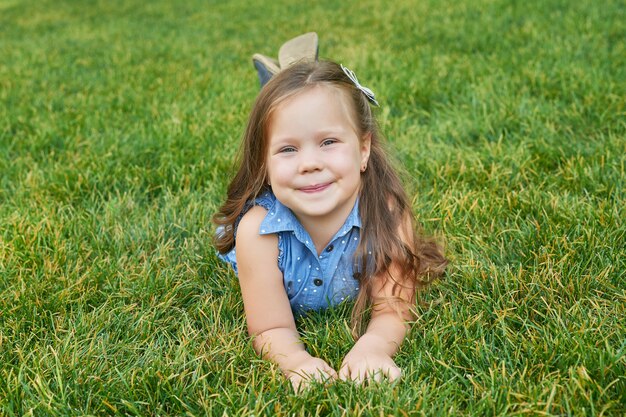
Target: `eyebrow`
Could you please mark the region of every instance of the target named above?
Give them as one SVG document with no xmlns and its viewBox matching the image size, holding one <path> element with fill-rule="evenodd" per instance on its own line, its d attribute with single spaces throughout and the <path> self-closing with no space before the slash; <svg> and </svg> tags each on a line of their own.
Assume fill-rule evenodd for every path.
<svg viewBox="0 0 626 417">
<path fill-rule="evenodd" d="M 332 128 L 320 131 L 320 136 L 326 136 L 336 134 L 342 134 L 346 132 L 346 129 L 339 127 L 334 127 Z"/>
<path fill-rule="evenodd" d="M 345 134 L 347 131 L 346 129 L 339 127 L 334 127 L 332 128 L 326 129 L 316 132 L 316 135 L 322 137 Z M 274 140 L 269 141 L 274 143 L 278 144 L 295 140 L 300 140 L 300 138 L 291 136 L 287 136 L 283 137 L 280 137 Z"/>
</svg>

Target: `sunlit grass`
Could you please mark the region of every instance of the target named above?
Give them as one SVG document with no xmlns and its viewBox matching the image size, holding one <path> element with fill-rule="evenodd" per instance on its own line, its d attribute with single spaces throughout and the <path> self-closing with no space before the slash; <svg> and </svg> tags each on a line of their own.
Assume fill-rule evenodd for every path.
<svg viewBox="0 0 626 417">
<path fill-rule="evenodd" d="M 0 415 L 8 415 L 516 415 L 624 415 L 626 410 L 626 13 L 622 2 L 384 1 L 250 4 L 246 2 L 41 2 L 0 0 Z M 210 218 L 222 201 L 245 120 L 259 86 L 249 58 L 254 51 L 273 56 L 284 40 L 313 29 L 321 36 L 321 55 L 349 65 L 380 99 L 379 121 L 405 177 L 415 212 L 427 231 L 444 239 L 452 263 L 447 276 L 422 297 L 428 302 L 395 360 L 404 371 L 401 383 L 364 386 L 339 383 L 295 396 L 276 368 L 256 356 L 249 342 L 236 278 L 215 256 Z M 299 323 L 308 348 L 337 367 L 350 347 L 349 305 L 308 316 Z"/>
</svg>

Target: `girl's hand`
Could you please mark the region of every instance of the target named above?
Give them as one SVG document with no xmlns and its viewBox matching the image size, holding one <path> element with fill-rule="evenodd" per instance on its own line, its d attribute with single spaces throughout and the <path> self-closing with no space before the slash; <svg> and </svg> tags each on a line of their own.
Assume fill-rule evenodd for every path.
<svg viewBox="0 0 626 417">
<path fill-rule="evenodd" d="M 372 380 L 376 382 L 382 381 L 385 377 L 391 382 L 398 380 L 401 376 L 401 370 L 387 353 L 381 351 L 360 349 L 356 346 L 345 356 L 339 372 L 339 379 L 346 381 L 351 380 L 360 383 Z"/>
<path fill-rule="evenodd" d="M 284 373 L 293 386 L 295 392 L 297 393 L 308 388 L 313 381 L 325 383 L 329 382 L 337 378 L 337 374 L 335 370 L 327 364 L 324 360 L 312 356 L 306 352 L 305 351 L 293 358 L 293 362 L 289 364 L 288 368 Z"/>
</svg>

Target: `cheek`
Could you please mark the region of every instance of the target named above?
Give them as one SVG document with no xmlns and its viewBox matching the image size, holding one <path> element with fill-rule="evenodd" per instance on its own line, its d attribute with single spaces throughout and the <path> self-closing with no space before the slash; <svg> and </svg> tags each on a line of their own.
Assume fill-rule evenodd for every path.
<svg viewBox="0 0 626 417">
<path fill-rule="evenodd" d="M 293 169 L 289 163 L 284 161 L 272 161 L 271 158 L 268 162 L 267 175 L 269 180 L 274 184 L 283 184 L 288 182 L 290 178 L 294 177 Z"/>
<path fill-rule="evenodd" d="M 341 170 L 344 175 L 356 174 L 360 176 L 361 160 L 361 155 L 359 152 L 350 151 L 337 156 L 336 166 Z"/>
</svg>

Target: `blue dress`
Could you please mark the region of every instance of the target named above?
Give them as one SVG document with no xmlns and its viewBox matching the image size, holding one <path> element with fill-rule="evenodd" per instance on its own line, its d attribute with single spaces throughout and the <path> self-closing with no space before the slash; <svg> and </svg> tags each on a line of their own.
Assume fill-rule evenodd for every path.
<svg viewBox="0 0 626 417">
<path fill-rule="evenodd" d="M 242 215 L 254 205 L 262 206 L 268 211 L 259 228 L 259 234 L 277 234 L 279 254 L 277 261 L 278 266 L 283 275 L 283 282 L 293 313 L 298 315 L 308 310 L 320 310 L 356 297 L 359 289 L 359 283 L 354 272 L 359 268 L 355 266 L 354 254 L 359 242 L 361 223 L 358 207 L 358 200 L 342 226 L 318 257 L 311 237 L 298 220 L 291 210 L 278 201 L 271 192 L 265 192 L 254 200 L 248 203 Z M 237 265 L 234 247 L 229 253 L 218 256 L 230 264 L 237 274 Z"/>
</svg>

